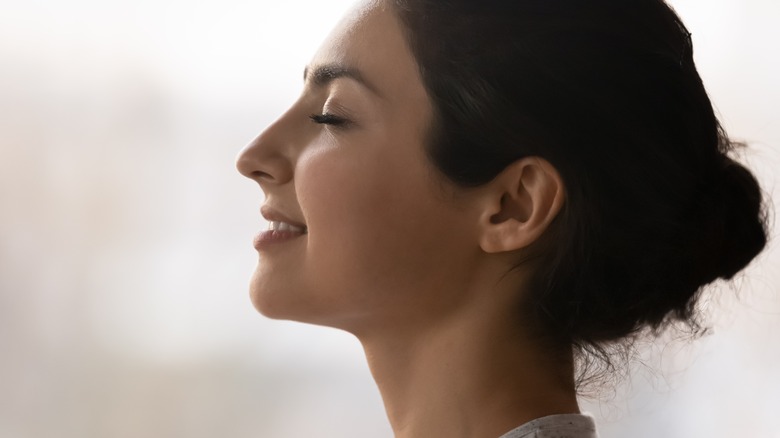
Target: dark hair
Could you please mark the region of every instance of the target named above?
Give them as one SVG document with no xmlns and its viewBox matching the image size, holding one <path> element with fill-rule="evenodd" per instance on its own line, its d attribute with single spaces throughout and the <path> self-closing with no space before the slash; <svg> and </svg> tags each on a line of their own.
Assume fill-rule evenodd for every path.
<svg viewBox="0 0 780 438">
<path fill-rule="evenodd" d="M 727 155 L 734 147 L 717 120 L 693 60 L 690 34 L 674 11 L 661 0 L 394 0 L 394 8 L 402 23 L 435 111 L 427 153 L 437 168 L 458 187 L 473 187 L 487 183 L 514 160 L 535 155 L 548 160 L 560 173 L 566 188 L 566 203 L 545 236 L 547 244 L 539 257 L 531 290 L 531 315 L 553 338 L 582 352 L 605 352 L 604 345 L 621 341 L 647 328 L 658 330 L 675 321 L 695 323 L 695 303 L 703 286 L 719 278 L 730 279 L 762 250 L 766 242 L 766 224 L 761 191 L 752 173 Z"/>
</svg>

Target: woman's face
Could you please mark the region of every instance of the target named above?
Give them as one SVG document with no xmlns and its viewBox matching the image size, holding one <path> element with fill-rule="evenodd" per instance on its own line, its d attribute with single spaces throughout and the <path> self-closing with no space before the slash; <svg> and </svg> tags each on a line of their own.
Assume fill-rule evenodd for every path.
<svg viewBox="0 0 780 438">
<path fill-rule="evenodd" d="M 389 6 L 379 1 L 360 6 L 336 28 L 307 66 L 303 94 L 284 114 L 241 152 L 236 165 L 242 174 L 257 181 L 265 194 L 264 209 L 273 209 L 290 221 L 306 225 L 306 234 L 288 233 L 292 238 L 258 244 L 259 262 L 251 284 L 251 298 L 258 311 L 268 316 L 334 326 L 356 332 L 375 325 L 397 326 L 399 320 L 411 325 L 450 311 L 461 301 L 469 270 L 479 249 L 474 238 L 473 219 L 462 205 L 463 197 L 444 196 L 441 184 L 446 184 L 424 155 L 424 138 L 433 113 L 416 65 L 404 39 L 400 25 Z"/>
</svg>

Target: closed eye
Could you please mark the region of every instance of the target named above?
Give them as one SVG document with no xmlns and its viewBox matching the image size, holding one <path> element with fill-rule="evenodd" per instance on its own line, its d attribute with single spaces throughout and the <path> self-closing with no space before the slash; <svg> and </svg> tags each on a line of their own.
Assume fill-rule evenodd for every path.
<svg viewBox="0 0 780 438">
<path fill-rule="evenodd" d="M 310 119 L 316 123 L 342 127 L 346 125 L 350 122 L 346 119 L 332 114 L 326 113 L 321 114 L 314 114 L 310 115 Z"/>
</svg>

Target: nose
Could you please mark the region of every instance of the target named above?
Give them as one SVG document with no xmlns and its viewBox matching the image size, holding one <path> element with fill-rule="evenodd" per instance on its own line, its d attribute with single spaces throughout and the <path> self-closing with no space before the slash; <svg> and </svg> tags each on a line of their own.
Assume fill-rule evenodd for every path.
<svg viewBox="0 0 780 438">
<path fill-rule="evenodd" d="M 262 186 L 266 184 L 283 184 L 292 178 L 292 166 L 289 156 L 289 148 L 286 148 L 279 120 L 269 127 L 242 149 L 236 160 L 236 167 L 239 172 L 246 177 L 256 181 Z"/>
</svg>

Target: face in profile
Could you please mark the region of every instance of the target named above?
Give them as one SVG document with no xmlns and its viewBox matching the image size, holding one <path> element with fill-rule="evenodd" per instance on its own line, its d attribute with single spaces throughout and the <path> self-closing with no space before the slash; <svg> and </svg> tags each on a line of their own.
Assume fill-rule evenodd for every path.
<svg viewBox="0 0 780 438">
<path fill-rule="evenodd" d="M 263 210 L 266 219 L 296 225 L 272 224 L 280 230 L 264 233 L 256 242 L 260 259 L 251 283 L 251 297 L 256 308 L 266 316 L 334 326 L 356 332 L 374 328 L 410 326 L 452 311 L 465 297 L 458 296 L 478 249 L 473 238 L 473 216 L 461 207 L 462 197 L 447 196 L 442 186 L 447 184 L 425 157 L 424 143 L 433 112 L 416 65 L 403 36 L 401 26 L 388 4 L 371 2 L 354 9 L 330 35 L 306 67 L 303 93 L 291 107 L 240 153 L 237 166 L 242 174 L 258 182 L 265 195 Z"/>
</svg>

